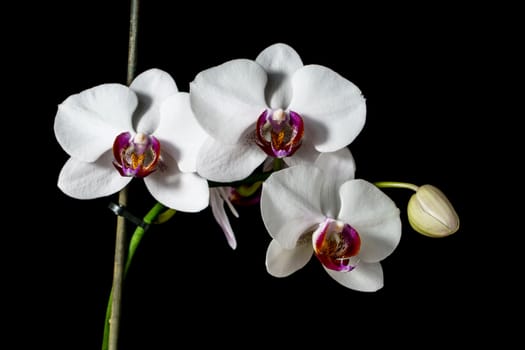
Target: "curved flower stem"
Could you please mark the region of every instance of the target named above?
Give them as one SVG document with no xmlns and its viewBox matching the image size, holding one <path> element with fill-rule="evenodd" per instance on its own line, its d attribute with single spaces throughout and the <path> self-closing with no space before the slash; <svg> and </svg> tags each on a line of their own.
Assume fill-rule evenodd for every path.
<svg viewBox="0 0 525 350">
<path fill-rule="evenodd" d="M 174 209 L 167 209 L 167 210 L 160 214 L 153 223 L 156 224 L 160 224 L 168 221 L 176 212 L 176 210 Z"/>
<path fill-rule="evenodd" d="M 114 315 L 113 309 L 117 295 L 112 287 L 106 311 L 106 316 L 104 326 L 104 332 L 102 350 L 108 350 L 110 345 L 111 345 L 112 335 L 111 331 L 114 325 L 112 323 Z M 121 274 L 122 280 L 126 275 L 137 248 L 147 229 L 138 226 L 135 231 L 130 241 L 126 262 Z M 162 215 L 162 211 L 166 208 L 158 202 L 146 215 L 143 220 L 149 226 L 158 216 Z"/>
<path fill-rule="evenodd" d="M 417 191 L 419 187 L 413 184 L 402 182 L 398 182 L 385 181 L 381 182 L 376 182 L 373 184 L 380 188 L 401 188 L 410 189 L 414 191 Z"/>
<path fill-rule="evenodd" d="M 282 169 L 283 165 L 284 162 L 283 162 L 282 158 L 274 158 L 272 165 L 272 169 L 273 171 L 277 171 L 281 169 Z"/>
<path fill-rule="evenodd" d="M 104 335 L 103 349 L 107 349 L 109 344 L 109 350 L 117 350 L 119 325 L 120 323 L 120 309 L 122 289 L 124 253 L 126 224 L 124 217 L 118 216 L 117 218 L 116 237 L 113 278 L 112 290 L 110 294 L 110 298 L 111 304 L 108 308 L 111 313 L 110 322 L 106 321 Z M 130 85 L 135 75 L 136 61 L 136 44 L 138 24 L 138 16 L 139 0 L 131 0 L 130 13 L 129 45 L 128 50 L 127 79 L 127 84 Z M 119 192 L 119 203 L 122 207 L 127 205 L 127 186 Z M 106 328 L 110 324 L 109 333 L 106 337 Z"/>
<path fill-rule="evenodd" d="M 237 192 L 242 196 L 245 197 L 249 197 L 253 195 L 262 185 L 263 181 L 258 181 L 250 185 L 242 185 L 236 188 Z"/>
<path fill-rule="evenodd" d="M 146 231 L 144 228 L 139 226 L 136 229 L 130 241 L 127 260 L 125 267 L 124 274 L 126 274 L 128 270 L 136 250 Z M 154 221 L 163 214 L 161 212 L 165 209 L 164 205 L 160 204 L 161 203 L 156 203 L 154 207 L 147 213 L 143 220 L 146 224 L 150 225 Z M 174 212 L 174 210 L 169 208 L 170 212 Z"/>
</svg>

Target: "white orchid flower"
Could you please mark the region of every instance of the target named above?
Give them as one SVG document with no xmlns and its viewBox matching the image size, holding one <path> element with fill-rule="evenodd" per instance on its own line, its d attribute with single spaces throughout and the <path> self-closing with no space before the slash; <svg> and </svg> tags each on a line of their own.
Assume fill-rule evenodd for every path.
<svg viewBox="0 0 525 350">
<path fill-rule="evenodd" d="M 158 69 L 151 69 L 137 76 L 129 87 L 119 84 L 104 84 L 91 88 L 69 97 L 59 105 L 54 125 L 55 135 L 60 145 L 70 156 L 59 174 L 58 187 L 66 194 L 77 199 L 91 199 L 111 195 L 121 190 L 135 177 L 142 178 L 152 196 L 159 202 L 167 207 L 186 212 L 198 212 L 209 205 L 209 191 L 207 181 L 196 173 L 196 159 L 198 150 L 206 138 L 206 134 L 196 120 L 191 110 L 188 93 L 178 92 L 176 84 L 169 74 Z"/>
<path fill-rule="evenodd" d="M 392 253 L 400 241 L 401 233 L 400 212 L 393 201 L 373 184 L 360 179 L 354 179 L 355 164 L 349 150 L 345 148 L 339 151 L 320 155 L 314 166 L 299 165 L 281 170 L 272 174 L 263 184 L 261 203 L 261 215 L 266 228 L 273 239 L 268 248 L 266 258 L 267 271 L 275 277 L 285 277 L 302 268 L 314 254 L 331 277 L 344 286 L 359 291 L 375 291 L 383 287 L 383 273 L 380 261 Z"/>
<path fill-rule="evenodd" d="M 280 158 L 288 165 L 315 161 L 320 152 L 333 152 L 349 145 L 361 131 L 365 123 L 366 107 L 365 101 L 358 87 L 331 69 L 318 65 L 303 65 L 301 58 L 294 49 L 279 42 L 263 50 L 255 60 L 236 59 L 200 72 L 190 85 L 190 100 L 196 118 L 210 136 L 201 150 L 197 164 L 197 173 L 213 181 L 224 182 L 242 180 L 252 173 L 267 157 Z"/>
</svg>

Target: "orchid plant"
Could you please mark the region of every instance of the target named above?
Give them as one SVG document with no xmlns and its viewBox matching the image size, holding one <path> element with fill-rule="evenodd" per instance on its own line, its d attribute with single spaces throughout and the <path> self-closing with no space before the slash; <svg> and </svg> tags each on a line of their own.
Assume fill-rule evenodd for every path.
<svg viewBox="0 0 525 350">
<path fill-rule="evenodd" d="M 177 211 L 193 213 L 210 208 L 230 247 L 236 250 L 237 242 L 226 212 L 226 206 L 237 217 L 236 205 L 252 205 L 259 209 L 270 240 L 266 256 L 266 270 L 275 277 L 285 277 L 304 267 L 314 255 L 332 278 L 343 286 L 356 291 L 374 292 L 383 287 L 382 261 L 394 251 L 402 234 L 400 209 L 382 188 L 407 188 L 416 192 L 408 205 L 408 220 L 416 231 L 428 236 L 443 237 L 459 230 L 459 219 L 452 205 L 440 190 L 430 185 L 421 186 L 400 182 L 371 182 L 355 178 L 356 165 L 349 147 L 363 128 L 366 118 L 366 100 L 356 85 L 329 68 L 313 64 L 305 65 L 295 49 L 283 43 L 277 43 L 264 49 L 254 60 L 235 59 L 197 73 L 187 92 L 181 92 L 168 72 L 154 68 L 143 72 L 134 78 L 128 86 L 120 84 L 102 84 L 72 95 L 59 104 L 54 125 L 55 138 L 69 156 L 58 177 L 58 188 L 68 196 L 78 199 L 90 199 L 110 196 L 124 189 L 133 179 L 142 179 L 150 194 L 159 203 L 142 219 L 138 219 L 119 203 L 115 213 L 131 220 L 137 227 L 128 249 L 126 271 L 140 239 L 152 222 L 165 222 Z M 103 348 L 111 344 L 107 339 L 111 309 L 109 303 Z"/>
</svg>

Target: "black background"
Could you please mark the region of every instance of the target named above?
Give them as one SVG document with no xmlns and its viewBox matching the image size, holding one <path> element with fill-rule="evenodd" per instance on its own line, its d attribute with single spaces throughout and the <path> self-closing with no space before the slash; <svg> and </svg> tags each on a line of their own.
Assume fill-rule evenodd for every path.
<svg viewBox="0 0 525 350">
<path fill-rule="evenodd" d="M 189 342 L 191 348 L 210 343 L 215 347 L 233 346 L 322 344 L 326 347 L 348 347 L 362 343 L 374 346 L 386 340 L 389 346 L 471 344 L 509 341 L 513 334 L 500 315 L 517 310 L 502 305 L 510 296 L 495 296 L 500 289 L 514 290 L 516 278 L 501 277 L 513 262 L 497 257 L 505 240 L 499 238 L 500 225 L 490 222 L 495 201 L 489 197 L 486 182 L 496 167 L 497 156 L 490 155 L 495 130 L 487 131 L 501 115 L 493 113 L 489 104 L 495 99 L 493 85 L 488 82 L 500 67 L 489 55 L 500 51 L 508 38 L 496 31 L 504 17 L 488 8 L 427 7 L 347 8 L 327 3 L 297 6 L 292 11 L 266 2 L 242 8 L 200 4 L 184 7 L 143 1 L 140 10 L 137 74 L 150 68 L 161 68 L 172 75 L 181 91 L 186 91 L 197 72 L 235 58 L 255 58 L 263 48 L 280 41 L 295 47 L 305 64 L 314 63 L 330 67 L 359 86 L 367 100 L 367 125 L 350 147 L 357 162 L 357 176 L 371 181 L 393 180 L 435 185 L 446 193 L 460 215 L 461 229 L 454 235 L 440 240 L 417 235 L 408 225 L 405 207 L 411 193 L 405 190 L 386 190 L 402 210 L 403 234 L 399 247 L 383 263 L 385 286 L 377 293 L 361 293 L 346 289 L 332 280 L 315 260 L 288 278 L 278 279 L 268 275 L 263 264 L 268 241 L 257 207 L 239 209 L 241 217 L 231 221 L 239 243 L 235 252 L 229 248 L 209 209 L 197 214 L 177 213 L 169 223 L 151 228 L 142 241 L 124 285 L 120 339 L 121 349 L 173 349 Z M 9 57 L 22 66 L 15 87 L 21 110 L 9 121 L 31 120 L 22 142 L 25 186 L 16 204 L 17 221 L 23 229 L 14 234 L 23 244 L 16 257 L 10 260 L 14 281 L 5 288 L 24 301 L 9 303 L 17 312 L 11 323 L 26 336 L 16 337 L 20 349 L 36 340 L 40 347 L 58 349 L 96 349 L 100 347 L 106 305 L 112 279 L 116 217 L 106 208 L 112 197 L 82 202 L 68 197 L 56 188 L 57 175 L 68 157 L 55 140 L 53 126 L 57 105 L 70 95 L 102 83 L 125 82 L 128 48 L 129 10 L 128 2 L 91 1 L 83 5 L 71 3 L 30 6 L 30 16 L 18 16 Z M 155 203 L 140 181 L 132 181 L 129 209 L 140 217 Z"/>
</svg>

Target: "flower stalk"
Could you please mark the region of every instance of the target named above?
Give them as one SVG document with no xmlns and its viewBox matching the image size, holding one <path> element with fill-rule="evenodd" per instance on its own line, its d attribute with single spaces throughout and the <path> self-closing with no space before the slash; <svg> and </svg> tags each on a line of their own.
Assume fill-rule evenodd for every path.
<svg viewBox="0 0 525 350">
<path fill-rule="evenodd" d="M 111 312 L 109 321 L 105 323 L 109 328 L 108 340 L 109 350 L 117 350 L 118 333 L 120 322 L 120 310 L 122 290 L 123 280 L 123 270 L 125 255 L 125 245 L 126 237 L 125 233 L 126 229 L 126 222 L 124 216 L 117 216 L 116 240 L 115 247 L 114 265 L 112 289 L 110 296 L 110 302 L 108 310 Z M 119 205 L 124 206 L 127 204 L 127 187 L 124 187 L 119 193 Z M 103 346 L 103 350 L 107 348 Z M 103 337 L 106 338 L 106 333 Z"/>
<path fill-rule="evenodd" d="M 374 183 L 377 187 L 382 188 L 402 188 L 409 189 L 414 191 L 418 191 L 418 186 L 415 185 L 410 183 L 403 182 L 383 181 L 381 182 L 376 182 Z"/>
<path fill-rule="evenodd" d="M 111 349 L 110 345 L 117 346 L 116 340 L 118 339 L 118 334 L 114 334 L 110 331 L 114 328 L 114 324 L 112 324 L 115 314 L 113 307 L 115 304 L 115 299 L 117 295 L 121 296 L 121 294 L 117 294 L 113 288 L 110 294 L 106 312 L 106 317 L 104 325 L 104 334 L 102 350 L 107 350 Z M 141 226 L 137 226 L 129 244 L 128 252 L 125 265 L 121 263 L 121 272 L 120 277 L 122 282 L 129 268 L 137 248 L 147 230 L 148 229 Z M 148 225 L 147 227 L 153 223 L 157 223 L 157 219 L 164 216 L 168 216 L 171 217 L 176 211 L 169 209 L 163 212 L 165 208 L 162 204 L 157 203 L 147 214 L 143 219 L 144 223 Z M 119 216 L 119 219 L 124 219 L 123 217 Z M 120 305 L 120 300 L 117 306 L 118 308 Z M 118 317 L 116 322 L 119 322 Z"/>
<path fill-rule="evenodd" d="M 110 306 L 107 307 L 111 315 L 109 321 L 105 322 L 103 349 L 117 350 L 118 344 L 118 335 L 120 323 L 120 312 L 122 289 L 124 272 L 125 248 L 125 243 L 126 239 L 125 235 L 126 229 L 125 218 L 118 216 L 117 218 L 116 237 L 113 278 L 112 289 L 110 295 Z M 131 0 L 130 11 L 130 24 L 127 71 L 127 85 L 130 85 L 135 75 L 136 65 L 136 47 L 138 24 L 139 0 Z M 127 187 L 124 187 L 119 193 L 119 203 L 122 207 L 127 205 Z M 106 328 L 109 327 L 109 333 L 106 337 Z M 130 256 L 128 256 L 128 263 L 130 260 Z"/>
<path fill-rule="evenodd" d="M 435 238 L 448 236 L 458 231 L 460 223 L 458 214 L 451 203 L 442 191 L 434 186 L 426 184 L 427 185 L 418 186 L 409 183 L 401 182 L 384 181 L 373 183 L 379 188 L 401 188 L 413 190 L 415 192 L 410 198 L 407 208 L 407 215 L 410 226 L 417 232 L 426 236 Z"/>
</svg>

